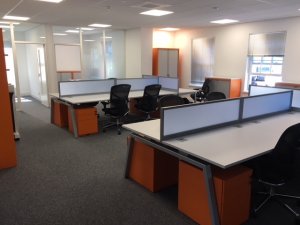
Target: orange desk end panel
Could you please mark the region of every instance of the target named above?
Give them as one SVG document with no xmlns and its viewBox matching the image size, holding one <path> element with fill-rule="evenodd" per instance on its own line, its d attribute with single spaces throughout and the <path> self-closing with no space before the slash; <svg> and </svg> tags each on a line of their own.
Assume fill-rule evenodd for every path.
<svg viewBox="0 0 300 225">
<path fill-rule="evenodd" d="M 129 174 L 130 178 L 143 186 L 152 192 L 156 192 L 164 188 L 169 187 L 178 183 L 178 159 L 154 148 L 143 143 L 139 141 L 135 140 L 133 144 Z"/>
<path fill-rule="evenodd" d="M 215 191 L 220 222 L 220 225 L 239 225 L 248 220 L 250 209 L 251 187 L 250 181 L 251 182 L 250 178 L 252 173 L 251 169 L 241 166 L 237 166 L 225 170 L 214 168 L 213 172 Z M 211 216 L 208 201 L 208 196 L 205 184 L 204 175 L 202 170 L 185 162 L 180 161 L 179 166 L 179 180 L 178 203 L 179 210 L 201 225 L 212 225 Z"/>
<path fill-rule="evenodd" d="M 96 108 L 92 107 L 88 108 L 73 109 L 75 110 L 78 133 L 78 136 L 82 136 L 84 135 L 98 133 L 98 121 L 97 112 Z M 69 131 L 73 133 L 73 127 L 71 113 L 69 109 L 68 113 L 68 117 Z"/>
<path fill-rule="evenodd" d="M 241 96 L 241 87 L 242 83 L 241 79 L 231 79 L 230 88 L 230 92 L 229 94 L 230 98 L 237 98 Z"/>
<path fill-rule="evenodd" d="M 68 107 L 64 104 L 54 100 L 53 108 L 54 106 L 53 113 L 53 123 L 58 126 L 63 128 L 64 127 L 68 127 Z"/>
<path fill-rule="evenodd" d="M 8 85 L 6 73 L 6 68 L 4 56 L 5 56 L 4 51 L 3 42 L 2 29 L 0 29 L 0 125 L 1 123 L 0 130 L 0 169 L 3 169 L 17 166 L 16 151 L 16 146 L 14 138 L 13 123 L 12 114 L 11 112 L 10 101 Z"/>
</svg>

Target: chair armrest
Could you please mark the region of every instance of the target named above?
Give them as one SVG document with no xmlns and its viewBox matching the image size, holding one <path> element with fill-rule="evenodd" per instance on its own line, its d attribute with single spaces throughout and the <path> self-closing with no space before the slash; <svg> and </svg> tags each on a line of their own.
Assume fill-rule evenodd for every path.
<svg viewBox="0 0 300 225">
<path fill-rule="evenodd" d="M 106 109 L 106 106 L 111 103 L 110 102 L 109 100 L 106 101 L 101 101 L 102 106 L 103 104 L 104 109 Z"/>
</svg>

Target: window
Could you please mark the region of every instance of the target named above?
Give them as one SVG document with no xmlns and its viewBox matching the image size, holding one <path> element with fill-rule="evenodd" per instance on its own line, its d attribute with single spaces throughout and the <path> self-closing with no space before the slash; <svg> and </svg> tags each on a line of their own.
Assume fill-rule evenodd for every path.
<svg viewBox="0 0 300 225">
<path fill-rule="evenodd" d="M 284 50 L 285 44 L 286 32 L 277 32 L 275 33 L 255 34 L 251 34 L 249 38 L 248 63 L 248 67 L 246 73 L 245 91 L 247 90 L 249 84 L 256 85 L 274 86 L 276 82 L 282 81 L 282 71 L 284 59 Z"/>
<path fill-rule="evenodd" d="M 278 82 L 282 81 L 282 76 L 283 56 L 249 56 L 249 72 L 250 76 L 249 77 L 250 82 L 249 83 L 253 85 L 259 85 L 274 86 L 276 82 Z"/>
<path fill-rule="evenodd" d="M 199 39 L 194 39 L 192 42 L 192 59 L 191 84 L 196 84 L 194 85 L 200 84 L 205 81 L 205 77 L 211 77 L 213 76 L 214 56 L 214 45 L 215 41 L 214 38 L 197 38 Z"/>
</svg>

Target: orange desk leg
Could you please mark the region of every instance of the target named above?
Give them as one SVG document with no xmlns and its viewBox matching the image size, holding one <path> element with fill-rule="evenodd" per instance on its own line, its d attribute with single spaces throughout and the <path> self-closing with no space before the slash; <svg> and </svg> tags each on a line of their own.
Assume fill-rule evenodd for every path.
<svg viewBox="0 0 300 225">
<path fill-rule="evenodd" d="M 129 178 L 130 178 L 143 186 L 152 192 L 156 192 L 164 188 L 174 185 L 178 183 L 178 159 L 167 154 L 143 143 L 134 139 L 130 163 L 129 174 Z"/>
<path fill-rule="evenodd" d="M 55 125 L 63 128 L 68 126 L 68 107 L 64 104 L 58 101 L 54 100 L 52 106 L 54 108 L 50 110 L 53 110 L 53 122 Z"/>
<path fill-rule="evenodd" d="M 247 221 L 249 216 L 251 191 L 250 178 L 252 171 L 245 167 L 238 166 L 223 170 L 214 168 L 213 171 L 215 191 L 219 216 L 220 221 L 220 225 L 239 225 Z M 209 211 L 208 198 L 204 179 L 204 175 L 202 170 L 185 162 L 180 161 L 179 166 L 179 179 L 178 202 L 178 206 L 179 210 L 201 225 L 212 225 L 211 216 Z"/>
</svg>

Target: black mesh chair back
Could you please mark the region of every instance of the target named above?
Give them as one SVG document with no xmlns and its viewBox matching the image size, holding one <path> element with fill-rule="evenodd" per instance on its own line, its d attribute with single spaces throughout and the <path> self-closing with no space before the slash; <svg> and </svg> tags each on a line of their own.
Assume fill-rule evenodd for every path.
<svg viewBox="0 0 300 225">
<path fill-rule="evenodd" d="M 110 98 L 110 114 L 114 115 L 115 116 L 121 116 L 125 115 L 128 111 L 129 110 L 128 105 L 128 97 L 131 86 L 128 84 L 121 84 L 119 85 L 115 85 L 111 87 Z"/>
<path fill-rule="evenodd" d="M 160 98 L 158 102 L 158 106 L 159 108 L 164 107 L 179 105 L 185 104 L 185 103 L 184 99 L 177 95 L 171 94 L 170 95 L 166 95 Z"/>
<path fill-rule="evenodd" d="M 191 94 L 190 96 L 195 102 L 195 100 L 200 101 L 200 102 L 205 100 L 207 95 L 208 94 L 210 90 L 209 83 L 209 79 L 205 79 L 205 80 L 201 88 L 199 89 L 194 89 L 197 90 L 196 94 Z"/>
<path fill-rule="evenodd" d="M 259 212 L 262 207 L 271 199 L 276 197 L 276 201 L 282 205 L 292 213 L 296 216 L 296 221 L 298 225 L 300 221 L 299 213 L 295 211 L 286 203 L 280 200 L 279 197 L 285 197 L 300 200 L 300 196 L 290 195 L 286 193 L 281 194 L 276 191 L 277 188 L 282 186 L 297 174 L 299 163 L 296 159 L 299 159 L 300 139 L 300 122 L 287 128 L 282 134 L 277 143 L 275 147 L 270 153 L 259 158 L 254 161 L 254 175 L 261 184 L 265 187 L 269 187 L 269 190 L 266 192 L 259 192 L 267 197 L 252 211 L 255 213 Z"/>
<path fill-rule="evenodd" d="M 144 88 L 144 91 L 143 96 L 138 102 L 136 105 L 137 109 L 138 109 L 148 114 L 151 112 L 155 111 L 157 108 L 157 103 L 159 94 L 161 87 L 161 85 L 157 84 L 152 84 L 154 85 L 149 85 Z"/>
<path fill-rule="evenodd" d="M 206 101 L 210 101 L 217 100 L 226 99 L 226 95 L 224 93 L 220 92 L 211 92 L 207 94 L 205 99 Z"/>
<path fill-rule="evenodd" d="M 106 128 L 114 126 L 117 126 L 118 130 L 118 134 L 121 134 L 121 126 L 123 122 L 120 120 L 127 115 L 129 111 L 128 104 L 128 97 L 131 86 L 132 85 L 126 84 L 118 84 L 120 85 L 115 85 L 111 87 L 110 97 L 110 101 L 102 101 L 103 106 L 104 106 L 103 110 L 105 114 L 110 115 L 115 121 L 107 124 L 103 126 L 103 132 L 105 132 Z M 108 108 L 107 106 L 109 103 L 110 107 Z"/>
</svg>

